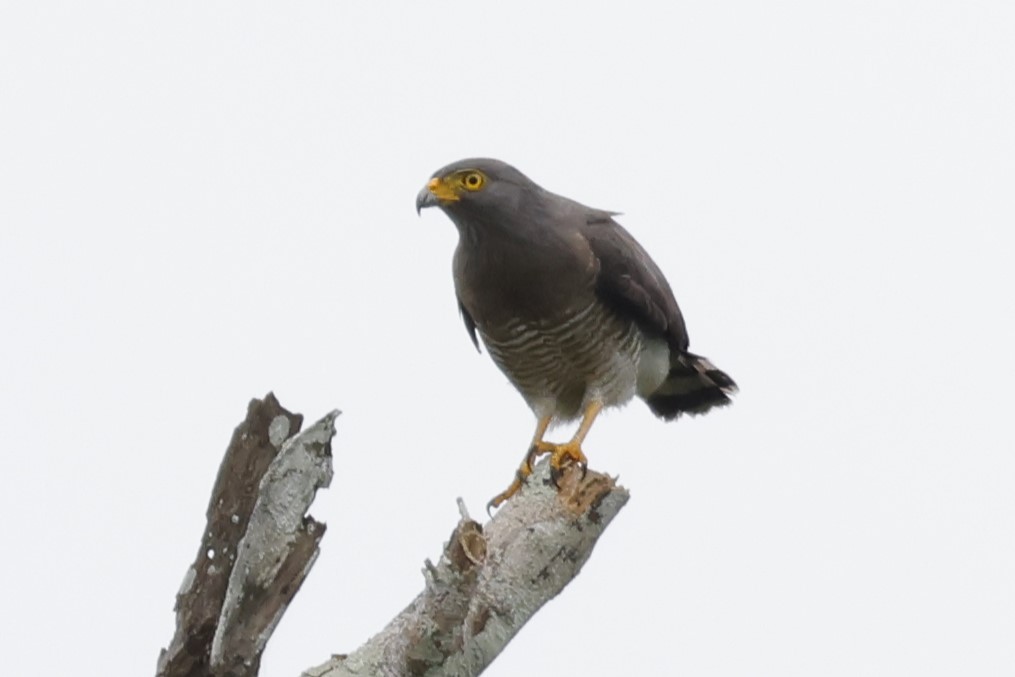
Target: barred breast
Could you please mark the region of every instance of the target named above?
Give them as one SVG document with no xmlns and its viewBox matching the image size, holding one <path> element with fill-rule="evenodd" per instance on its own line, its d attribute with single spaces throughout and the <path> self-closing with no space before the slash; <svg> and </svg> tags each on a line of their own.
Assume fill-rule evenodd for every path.
<svg viewBox="0 0 1015 677">
<path fill-rule="evenodd" d="M 636 324 L 621 318 L 596 300 L 585 306 L 552 319 L 530 320 L 513 319 L 496 326 L 480 326 L 480 333 L 491 357 L 520 392 L 538 417 L 549 415 L 562 420 L 576 419 L 591 399 L 599 399 L 607 406 L 621 404 L 631 399 L 641 388 L 639 382 L 639 363 L 645 339 Z"/>
</svg>

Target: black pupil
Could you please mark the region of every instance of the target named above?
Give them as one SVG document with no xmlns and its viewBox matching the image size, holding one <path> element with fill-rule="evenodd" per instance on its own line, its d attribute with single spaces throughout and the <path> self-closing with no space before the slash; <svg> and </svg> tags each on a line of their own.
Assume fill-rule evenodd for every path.
<svg viewBox="0 0 1015 677">
<path fill-rule="evenodd" d="M 471 175 L 467 177 L 467 182 L 470 186 L 474 186 L 478 185 L 479 181 L 478 177 L 475 175 Z"/>
</svg>

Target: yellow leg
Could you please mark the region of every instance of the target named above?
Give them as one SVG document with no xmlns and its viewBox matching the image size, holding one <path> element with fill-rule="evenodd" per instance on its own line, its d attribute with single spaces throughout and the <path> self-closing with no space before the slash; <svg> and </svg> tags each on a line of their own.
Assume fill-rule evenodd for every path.
<svg viewBox="0 0 1015 677">
<path fill-rule="evenodd" d="M 603 408 L 603 402 L 594 399 L 585 409 L 581 423 L 575 434 L 569 442 L 553 446 L 550 459 L 551 475 L 555 482 L 560 475 L 566 462 L 570 461 L 578 464 L 584 470 L 587 466 L 587 458 L 582 450 L 581 445 L 589 431 L 594 421 Z"/>
<path fill-rule="evenodd" d="M 551 422 L 551 416 L 539 418 L 531 444 L 511 484 L 507 489 L 496 496 L 486 505 L 488 513 L 519 491 L 524 481 L 533 472 L 533 464 L 538 456 L 545 453 L 550 453 L 554 451 L 555 445 L 547 443 L 542 440 Z"/>
<path fill-rule="evenodd" d="M 534 462 L 539 455 L 550 453 L 551 476 L 555 483 L 568 462 L 576 463 L 584 470 L 587 466 L 587 458 L 580 448 L 594 421 L 603 408 L 603 402 L 593 400 L 585 409 L 582 420 L 577 431 L 570 441 L 562 444 L 555 444 L 541 440 L 552 420 L 549 416 L 539 419 L 534 437 L 529 449 L 510 486 L 491 500 L 486 507 L 489 512 L 500 505 L 519 491 L 526 478 L 532 474 Z"/>
</svg>

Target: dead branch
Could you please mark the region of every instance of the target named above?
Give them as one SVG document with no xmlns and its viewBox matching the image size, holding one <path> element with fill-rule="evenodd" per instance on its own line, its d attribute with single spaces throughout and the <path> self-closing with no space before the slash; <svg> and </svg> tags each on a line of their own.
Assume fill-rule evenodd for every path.
<svg viewBox="0 0 1015 677">
<path fill-rule="evenodd" d="M 160 653 L 157 677 L 203 676 L 256 677 L 265 645 L 315 561 L 326 526 L 305 515 L 318 488 L 328 486 L 332 476 L 331 442 L 337 410 L 299 434 L 302 416 L 287 412 L 271 394 L 250 403 L 246 420 L 237 427 L 223 461 L 207 511 L 207 525 L 194 563 L 188 570 L 176 601 L 177 627 L 171 644 Z M 573 467 L 566 470 L 557 489 L 550 480 L 548 463 L 542 462 L 518 494 L 507 502 L 485 526 L 472 519 L 459 499 L 461 517 L 436 565 L 427 560 L 424 570 L 425 587 L 418 597 L 379 633 L 349 656 L 337 656 L 303 674 L 313 677 L 378 676 L 456 677 L 480 674 L 533 615 L 577 575 L 606 527 L 628 500 L 628 492 L 606 475 Z"/>
<path fill-rule="evenodd" d="M 337 656 L 304 674 L 308 677 L 391 676 L 462 677 L 480 674 L 533 615 L 577 575 L 604 530 L 630 497 L 626 490 L 608 476 L 591 471 L 583 478 L 579 468 L 570 468 L 562 479 L 560 492 L 550 483 L 548 463 L 542 462 L 520 493 L 508 501 L 484 527 L 470 518 L 460 501 L 461 518 L 436 565 L 426 561 L 424 591 L 377 635 L 349 656 Z"/>
<path fill-rule="evenodd" d="M 240 677 L 256 675 L 267 640 L 315 561 L 326 526 L 305 515 L 318 487 L 328 486 L 332 475 L 330 442 L 338 412 L 332 412 L 299 435 L 303 416 L 285 411 L 271 393 L 264 400 L 251 400 L 245 421 L 236 428 L 219 471 L 207 511 L 207 523 L 194 564 L 187 571 L 176 601 L 177 625 L 172 643 L 160 653 L 157 672 L 158 677 L 225 675 Z"/>
</svg>

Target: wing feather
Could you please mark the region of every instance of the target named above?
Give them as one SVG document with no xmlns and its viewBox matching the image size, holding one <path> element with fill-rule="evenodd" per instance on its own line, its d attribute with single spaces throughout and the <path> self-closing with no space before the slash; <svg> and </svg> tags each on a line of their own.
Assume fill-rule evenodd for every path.
<svg viewBox="0 0 1015 677">
<path fill-rule="evenodd" d="M 477 327 L 476 323 L 463 304 L 460 299 L 456 299 L 458 303 L 458 307 L 468 334 L 478 353 L 482 353 L 477 336 Z"/>
<path fill-rule="evenodd" d="M 603 212 L 589 219 L 585 231 L 588 242 L 600 265 L 595 288 L 601 299 L 621 314 L 631 317 L 647 330 L 665 337 L 672 349 L 682 352 L 687 350 L 689 342 L 684 320 L 673 293 L 662 272 L 641 245 L 619 224 Z"/>
</svg>

